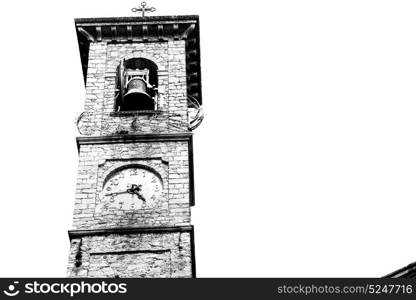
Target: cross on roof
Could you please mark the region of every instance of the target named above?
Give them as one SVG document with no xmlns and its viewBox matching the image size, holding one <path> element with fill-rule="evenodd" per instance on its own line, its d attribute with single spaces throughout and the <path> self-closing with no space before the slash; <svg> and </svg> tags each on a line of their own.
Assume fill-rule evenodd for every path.
<svg viewBox="0 0 416 300">
<path fill-rule="evenodd" d="M 143 1 L 141 4 L 141 8 L 132 8 L 132 12 L 140 12 L 142 13 L 142 17 L 145 17 L 145 12 L 154 12 L 156 9 L 153 7 L 147 7 L 147 3 Z"/>
</svg>

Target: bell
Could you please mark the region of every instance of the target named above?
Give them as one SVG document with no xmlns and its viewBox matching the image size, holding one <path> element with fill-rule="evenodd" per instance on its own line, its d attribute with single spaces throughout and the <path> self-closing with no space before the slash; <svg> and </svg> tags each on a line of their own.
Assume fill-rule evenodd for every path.
<svg viewBox="0 0 416 300">
<path fill-rule="evenodd" d="M 139 78 L 133 78 L 127 85 L 127 91 L 124 95 L 124 99 L 123 104 L 124 110 L 132 111 L 141 110 L 154 110 L 154 103 L 152 97 L 147 93 L 146 88 L 146 83 L 143 79 Z"/>
</svg>

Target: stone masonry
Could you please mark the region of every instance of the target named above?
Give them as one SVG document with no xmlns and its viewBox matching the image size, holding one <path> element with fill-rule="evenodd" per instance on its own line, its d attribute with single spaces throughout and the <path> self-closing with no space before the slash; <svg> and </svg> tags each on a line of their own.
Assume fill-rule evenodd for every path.
<svg viewBox="0 0 416 300">
<path fill-rule="evenodd" d="M 97 37 L 89 38 L 88 67 L 86 75 L 86 94 L 84 112 L 79 121 L 79 131 L 83 136 L 77 138 L 79 153 L 79 162 L 73 219 L 73 228 L 69 232 L 71 243 L 67 273 L 71 277 L 194 277 L 193 228 L 191 224 L 191 206 L 193 202 L 192 163 L 192 139 L 188 128 L 186 43 L 184 39 L 165 38 L 165 40 L 117 42 L 118 36 L 109 41 L 99 36 L 97 30 Z M 157 64 L 158 88 L 157 108 L 154 113 L 121 113 L 115 111 L 116 77 L 116 70 L 121 60 L 131 58 L 145 58 Z M 154 206 L 141 208 L 127 206 L 122 203 L 109 203 L 99 197 L 107 177 L 118 170 L 131 166 L 149 169 L 160 178 L 162 185 L 161 193 Z M 121 23 L 119 19 L 110 19 L 105 22 Z"/>
</svg>

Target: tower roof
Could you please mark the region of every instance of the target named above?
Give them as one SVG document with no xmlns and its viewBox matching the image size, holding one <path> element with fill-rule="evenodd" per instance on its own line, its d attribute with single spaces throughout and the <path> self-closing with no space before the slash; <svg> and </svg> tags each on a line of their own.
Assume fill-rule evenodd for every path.
<svg viewBox="0 0 416 300">
<path fill-rule="evenodd" d="M 187 90 L 188 95 L 193 96 L 202 104 L 200 64 L 199 19 L 197 15 L 185 15 L 181 16 L 156 16 L 134 17 L 98 18 L 83 18 L 75 19 L 75 23 L 84 77 L 84 81 L 86 81 L 88 62 L 89 45 L 92 42 L 125 43 L 132 42 L 158 42 L 172 40 L 184 40 L 186 44 Z"/>
</svg>

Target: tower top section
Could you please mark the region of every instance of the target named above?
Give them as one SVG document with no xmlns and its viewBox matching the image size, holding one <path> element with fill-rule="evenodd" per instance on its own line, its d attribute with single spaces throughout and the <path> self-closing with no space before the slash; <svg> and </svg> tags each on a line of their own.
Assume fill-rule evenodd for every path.
<svg viewBox="0 0 416 300">
<path fill-rule="evenodd" d="M 87 76 L 89 49 L 91 43 L 145 43 L 160 42 L 172 40 L 185 40 L 187 80 L 187 94 L 195 99 L 202 105 L 200 61 L 199 20 L 198 15 L 184 15 L 182 16 L 156 16 L 134 17 L 98 18 L 83 18 L 75 19 L 75 23 L 84 77 L 85 81 Z"/>
</svg>

